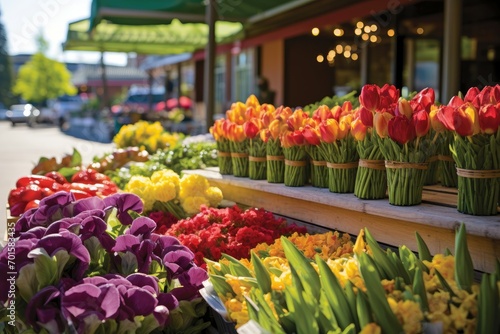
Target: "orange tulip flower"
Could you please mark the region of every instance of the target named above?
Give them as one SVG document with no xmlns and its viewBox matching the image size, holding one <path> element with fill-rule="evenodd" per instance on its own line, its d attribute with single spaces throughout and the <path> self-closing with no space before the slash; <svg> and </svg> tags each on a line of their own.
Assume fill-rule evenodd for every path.
<svg viewBox="0 0 500 334">
<path fill-rule="evenodd" d="M 381 138 L 385 138 L 389 136 L 388 129 L 388 123 L 394 116 L 388 112 L 383 112 L 379 113 L 376 113 L 374 117 L 374 127 L 377 133 Z"/>
<path fill-rule="evenodd" d="M 319 127 L 315 127 L 308 125 L 307 125 L 303 128 L 302 133 L 304 138 L 307 143 L 311 145 L 317 145 L 321 144 L 320 137 Z"/>
<path fill-rule="evenodd" d="M 332 143 L 336 141 L 337 139 L 338 134 L 339 130 L 339 124 L 336 120 L 332 118 L 322 122 L 319 126 L 321 141 L 327 143 Z"/>
<path fill-rule="evenodd" d="M 364 125 L 360 118 L 359 117 L 355 119 L 354 119 L 352 123 L 351 124 L 351 132 L 355 139 L 359 141 L 360 141 L 364 140 L 368 128 Z"/>
</svg>

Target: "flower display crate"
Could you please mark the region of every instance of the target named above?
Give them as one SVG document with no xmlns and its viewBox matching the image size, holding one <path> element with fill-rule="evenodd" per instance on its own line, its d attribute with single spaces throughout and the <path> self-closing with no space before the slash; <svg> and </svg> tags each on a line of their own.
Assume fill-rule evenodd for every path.
<svg viewBox="0 0 500 334">
<path fill-rule="evenodd" d="M 209 168 L 204 170 L 184 171 L 188 173 L 197 173 L 207 177 L 211 185 L 219 187 L 223 191 L 224 198 L 247 206 L 263 207 L 277 214 L 296 219 L 330 229 L 357 235 L 362 228 L 367 227 L 379 242 L 394 246 L 405 245 L 417 252 L 416 231 L 425 239 L 432 254 L 443 252 L 447 249 L 454 249 L 455 231 L 461 223 L 465 223 L 468 235 L 468 243 L 475 269 L 479 271 L 494 272 L 496 259 L 500 257 L 500 216 L 473 216 L 459 213 L 456 208 L 456 190 L 437 186 L 425 187 L 422 205 L 404 207 L 390 205 L 387 199 L 375 200 L 360 200 L 352 194 L 338 194 L 310 186 L 300 187 L 287 187 L 282 184 L 275 184 L 220 174 L 217 168 Z"/>
</svg>

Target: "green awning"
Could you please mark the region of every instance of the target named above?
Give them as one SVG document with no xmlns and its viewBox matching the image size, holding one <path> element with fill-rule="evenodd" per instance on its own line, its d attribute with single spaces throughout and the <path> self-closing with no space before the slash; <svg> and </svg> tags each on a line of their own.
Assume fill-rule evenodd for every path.
<svg viewBox="0 0 500 334">
<path fill-rule="evenodd" d="M 68 24 L 67 40 L 63 45 L 63 50 L 90 51 L 131 52 L 142 54 L 176 54 L 194 51 L 205 47 L 208 41 L 208 25 L 201 23 L 182 23 L 176 19 L 171 20 L 170 24 L 156 25 L 120 25 L 104 21 L 100 22 L 91 34 L 89 34 L 90 19 L 85 19 Z M 220 21 L 216 22 L 216 38 L 218 42 L 241 31 L 242 25 L 238 23 Z"/>
<path fill-rule="evenodd" d="M 92 0 L 91 15 L 92 28 L 98 25 L 103 19 L 117 24 L 138 25 L 150 24 L 169 23 L 174 17 L 184 22 L 196 22 L 205 23 L 206 0 L 143 0 L 139 1 L 135 0 Z M 219 20 L 244 22 L 248 19 L 269 11 L 278 11 L 292 8 L 299 5 L 313 1 L 311 0 L 244 0 L 240 1 L 230 0 L 216 0 L 216 12 Z"/>
</svg>

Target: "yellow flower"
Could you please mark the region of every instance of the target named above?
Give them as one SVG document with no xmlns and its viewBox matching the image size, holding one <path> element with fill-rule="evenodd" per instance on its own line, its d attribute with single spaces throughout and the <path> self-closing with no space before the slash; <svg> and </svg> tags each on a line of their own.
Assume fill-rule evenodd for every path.
<svg viewBox="0 0 500 334">
<path fill-rule="evenodd" d="M 188 215 L 193 215 L 200 212 L 200 207 L 203 205 L 209 206 L 209 202 L 205 197 L 199 196 L 193 196 L 185 198 L 181 201 L 181 204 L 183 208 Z"/>
<path fill-rule="evenodd" d="M 368 323 L 360 332 L 359 334 L 381 334 L 382 332 L 380 327 L 375 323 Z"/>
<path fill-rule="evenodd" d="M 175 186 L 176 185 L 171 182 L 167 181 L 162 181 L 155 183 L 151 183 L 151 186 L 153 194 L 152 194 L 155 199 L 162 202 L 167 202 L 176 198 L 176 191 Z"/>
<path fill-rule="evenodd" d="M 405 333 L 421 333 L 421 322 L 423 321 L 424 317 L 419 304 L 413 301 L 409 300 L 400 301 L 396 302 L 393 298 L 389 297 L 388 299 L 389 305 L 403 327 Z"/>
<path fill-rule="evenodd" d="M 223 195 L 221 190 L 217 187 L 210 187 L 205 191 L 205 196 L 208 200 L 210 204 L 210 206 L 215 207 L 217 207 L 221 202 L 223 198 Z"/>
<path fill-rule="evenodd" d="M 193 196 L 204 196 L 206 191 L 210 187 L 208 180 L 204 177 L 200 175 L 194 174 L 184 175 L 180 181 L 180 185 L 179 198 L 182 200 L 188 197 Z"/>
</svg>

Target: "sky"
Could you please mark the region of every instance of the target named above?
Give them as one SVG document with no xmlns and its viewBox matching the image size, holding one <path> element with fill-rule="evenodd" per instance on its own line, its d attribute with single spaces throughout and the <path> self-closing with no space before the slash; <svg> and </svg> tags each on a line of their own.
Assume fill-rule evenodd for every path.
<svg viewBox="0 0 500 334">
<path fill-rule="evenodd" d="M 37 51 L 35 38 L 41 30 L 49 45 L 48 57 L 63 62 L 99 63 L 100 53 L 83 51 L 63 51 L 61 45 L 66 39 L 68 23 L 90 17 L 91 0 L 0 0 L 1 21 L 7 33 L 8 45 L 8 50 L 11 55 L 26 53 L 32 54 Z M 126 65 L 126 53 L 111 53 L 107 52 L 105 56 L 105 64 Z"/>
</svg>

